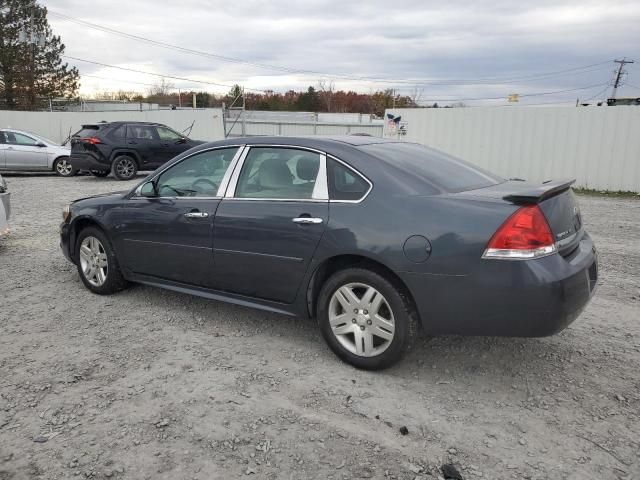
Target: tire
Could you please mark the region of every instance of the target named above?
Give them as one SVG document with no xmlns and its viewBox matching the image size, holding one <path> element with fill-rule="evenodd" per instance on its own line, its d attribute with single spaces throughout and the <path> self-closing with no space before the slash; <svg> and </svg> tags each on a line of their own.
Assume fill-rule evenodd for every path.
<svg viewBox="0 0 640 480">
<path fill-rule="evenodd" d="M 78 272 L 85 287 L 95 294 L 106 295 L 120 291 L 127 286 L 127 282 L 122 275 L 115 253 L 108 238 L 98 227 L 87 227 L 81 231 L 77 238 L 75 256 Z M 98 273 L 99 269 L 103 276 Z"/>
<path fill-rule="evenodd" d="M 317 316 L 321 332 L 328 345 L 339 358 L 355 367 L 368 370 L 377 370 L 390 367 L 400 359 L 403 354 L 412 344 L 417 330 L 415 317 L 407 297 L 387 279 L 378 273 L 364 268 L 350 268 L 336 272 L 325 282 L 319 294 Z M 363 301 L 368 293 L 373 295 L 370 302 Z M 350 292 L 356 296 L 345 295 L 340 298 L 341 292 Z"/>
<path fill-rule="evenodd" d="M 58 176 L 66 177 L 70 177 L 75 176 L 78 172 L 78 170 L 73 168 L 69 157 L 61 157 L 56 159 L 53 165 L 53 169 Z"/>
<path fill-rule="evenodd" d="M 90 172 L 94 177 L 98 177 L 101 178 L 106 177 L 110 174 L 110 170 L 91 170 Z"/>
<path fill-rule="evenodd" d="M 135 177 L 138 170 L 138 166 L 136 160 L 130 156 L 126 155 L 121 155 L 116 157 L 113 161 L 111 170 L 114 174 L 115 177 L 119 180 L 129 180 Z"/>
</svg>

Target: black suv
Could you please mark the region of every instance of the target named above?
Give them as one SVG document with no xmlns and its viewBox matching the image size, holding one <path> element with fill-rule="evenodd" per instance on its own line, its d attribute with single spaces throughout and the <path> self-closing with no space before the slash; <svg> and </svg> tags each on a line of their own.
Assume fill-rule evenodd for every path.
<svg viewBox="0 0 640 480">
<path fill-rule="evenodd" d="M 90 171 L 94 176 L 103 177 L 112 172 L 119 181 L 133 179 L 138 171 L 154 170 L 177 155 L 203 142 L 190 139 L 162 124 L 142 122 L 123 122 L 119 121 L 83 125 L 81 130 L 71 137 L 71 161 L 75 169 Z"/>
</svg>

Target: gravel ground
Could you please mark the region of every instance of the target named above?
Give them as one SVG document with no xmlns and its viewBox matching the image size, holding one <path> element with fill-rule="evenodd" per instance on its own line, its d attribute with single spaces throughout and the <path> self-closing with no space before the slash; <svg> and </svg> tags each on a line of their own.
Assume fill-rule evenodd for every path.
<svg viewBox="0 0 640 480">
<path fill-rule="evenodd" d="M 465 479 L 638 479 L 640 470 L 640 200 L 580 197 L 585 223 L 600 249 L 601 276 L 596 296 L 576 323 L 557 336 L 543 339 L 521 339 L 448 337 L 419 341 L 416 349 L 394 368 L 378 373 L 358 371 L 340 362 L 326 347 L 313 323 L 142 286 L 108 297 L 94 296 L 82 286 L 74 266 L 66 262 L 58 248 L 58 227 L 63 206 L 74 198 L 131 187 L 132 183 L 90 177 L 62 178 L 32 175 L 7 177 L 13 202 L 12 233 L 0 243 L 0 479 L 126 478 L 131 479 L 194 479 L 229 478 L 344 479 L 357 478 L 438 479 L 443 464 L 453 464 Z"/>
</svg>

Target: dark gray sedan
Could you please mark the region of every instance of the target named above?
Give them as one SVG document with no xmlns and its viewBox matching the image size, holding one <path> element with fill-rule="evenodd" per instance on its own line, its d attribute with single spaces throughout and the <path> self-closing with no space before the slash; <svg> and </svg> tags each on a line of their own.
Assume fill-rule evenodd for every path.
<svg viewBox="0 0 640 480">
<path fill-rule="evenodd" d="M 597 279 L 596 247 L 585 230 L 570 182 L 554 181 L 535 186 L 521 181 L 508 181 L 448 155 L 421 145 L 354 136 L 297 138 L 267 137 L 232 139 L 201 145 L 176 157 L 129 192 L 103 195 L 75 201 L 64 210 L 60 244 L 66 257 L 77 265 L 83 284 L 95 294 L 110 294 L 124 288 L 128 282 L 137 282 L 288 315 L 316 318 L 327 344 L 342 359 L 360 368 L 382 369 L 399 359 L 419 329 L 428 335 L 445 334 L 520 336 L 547 336 L 562 330 L 576 318 L 592 295 Z"/>
</svg>

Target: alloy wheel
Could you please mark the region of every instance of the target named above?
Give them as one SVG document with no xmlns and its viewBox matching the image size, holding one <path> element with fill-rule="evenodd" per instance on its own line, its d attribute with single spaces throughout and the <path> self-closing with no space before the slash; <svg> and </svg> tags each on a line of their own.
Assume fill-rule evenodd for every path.
<svg viewBox="0 0 640 480">
<path fill-rule="evenodd" d="M 56 164 L 56 172 L 63 176 L 69 176 L 72 172 L 73 169 L 71 163 L 65 159 L 61 159 L 63 160 L 59 160 Z"/>
<path fill-rule="evenodd" d="M 119 176 L 127 178 L 132 177 L 135 171 L 135 166 L 132 160 L 128 158 L 120 159 L 116 165 L 116 170 Z"/>
<path fill-rule="evenodd" d="M 393 341 L 395 330 L 394 316 L 390 306 L 385 298 L 378 290 L 371 286 L 363 283 L 349 283 L 337 289 L 330 299 L 328 312 L 330 328 L 332 332 L 343 347 L 353 354 L 364 357 L 371 357 L 379 355 L 385 351 Z"/>
<path fill-rule="evenodd" d="M 81 244 L 79 253 L 82 272 L 86 280 L 92 285 L 98 287 L 102 286 L 105 282 L 108 274 L 108 261 L 106 252 L 104 247 L 100 241 L 95 237 L 89 236 L 84 238 Z"/>
</svg>

